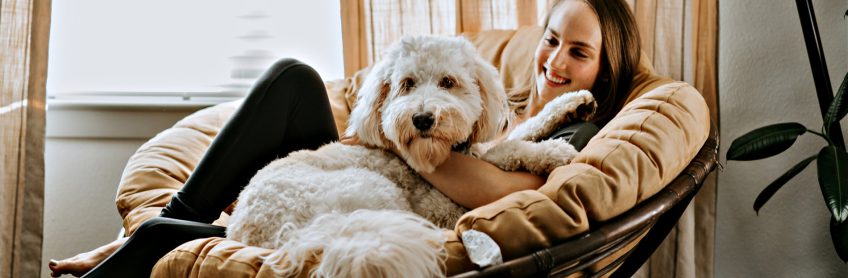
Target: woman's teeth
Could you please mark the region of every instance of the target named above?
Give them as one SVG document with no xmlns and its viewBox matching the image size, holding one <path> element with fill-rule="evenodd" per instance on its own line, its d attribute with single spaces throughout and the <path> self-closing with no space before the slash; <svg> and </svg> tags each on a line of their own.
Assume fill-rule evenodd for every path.
<svg viewBox="0 0 848 278">
<path fill-rule="evenodd" d="M 566 84 L 568 80 L 567 79 L 555 76 L 551 71 L 546 70 L 545 73 L 545 75 L 546 79 L 556 84 Z"/>
</svg>

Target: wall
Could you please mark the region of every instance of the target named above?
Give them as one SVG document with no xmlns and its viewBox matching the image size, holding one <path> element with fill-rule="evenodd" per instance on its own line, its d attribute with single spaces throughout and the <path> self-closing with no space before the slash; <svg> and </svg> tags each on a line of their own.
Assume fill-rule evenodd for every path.
<svg viewBox="0 0 848 278">
<path fill-rule="evenodd" d="M 66 258 L 95 248 L 116 239 L 122 225 L 121 219 L 115 208 L 115 193 L 126 162 L 139 146 L 158 132 L 168 127 L 198 107 L 159 108 L 155 110 L 147 108 L 141 109 L 118 105 L 94 107 L 90 105 L 58 105 L 54 102 L 48 107 L 45 152 L 45 181 L 44 234 L 41 277 L 49 277 L 48 260 Z"/>
<path fill-rule="evenodd" d="M 800 137 L 794 146 L 787 152 L 765 160 L 748 162 L 724 162 L 724 170 L 719 176 L 717 220 L 716 277 L 848 277 L 848 266 L 839 260 L 832 246 L 828 224 L 829 218 L 817 180 L 815 163 L 786 185 L 762 208 L 758 217 L 752 208 L 756 196 L 765 186 L 801 160 L 819 151 L 825 143 L 821 138 L 808 134 Z M 723 162 L 731 141 L 752 129 L 772 123 L 796 121 L 818 131 L 822 123 L 798 14 L 794 1 L 757 0 L 753 1 L 720 1 L 719 84 L 722 144 L 720 156 Z M 813 0 L 834 93 L 848 70 L 848 20 L 842 19 L 848 4 L 845 0 Z M 842 127 L 847 131 L 848 122 L 842 120 Z"/>
</svg>

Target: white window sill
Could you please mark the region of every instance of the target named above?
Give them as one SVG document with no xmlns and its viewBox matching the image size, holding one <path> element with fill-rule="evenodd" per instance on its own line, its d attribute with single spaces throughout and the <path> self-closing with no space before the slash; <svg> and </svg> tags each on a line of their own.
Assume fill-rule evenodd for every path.
<svg viewBox="0 0 848 278">
<path fill-rule="evenodd" d="M 149 139 L 191 113 L 198 110 L 221 103 L 236 100 L 242 98 L 241 94 L 204 93 L 154 93 L 142 94 L 120 93 L 87 93 L 83 94 L 63 94 L 47 97 L 47 117 L 46 138 L 79 139 Z"/>
<path fill-rule="evenodd" d="M 50 95 L 46 98 L 48 110 L 129 110 L 137 111 L 144 110 L 192 111 L 222 103 L 242 98 L 243 93 L 209 92 L 147 92 L 143 93 L 137 92 L 88 92 L 84 93 L 73 93 Z"/>
</svg>

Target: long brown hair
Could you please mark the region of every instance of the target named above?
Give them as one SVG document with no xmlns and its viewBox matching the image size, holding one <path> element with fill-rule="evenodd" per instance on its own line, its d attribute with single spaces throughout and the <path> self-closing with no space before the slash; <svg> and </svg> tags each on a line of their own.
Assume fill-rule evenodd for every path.
<svg viewBox="0 0 848 278">
<path fill-rule="evenodd" d="M 604 125 L 615 116 L 622 107 L 630 92 L 633 78 L 639 65 L 641 52 L 640 39 L 635 19 L 629 6 L 624 0 L 580 0 L 588 4 L 595 12 L 598 18 L 602 36 L 601 68 L 591 91 L 599 103 L 593 122 L 600 126 Z M 511 92 L 509 97 L 512 107 L 516 113 L 522 113 L 526 106 L 529 95 L 536 90 L 535 78 L 531 78 L 530 88 Z M 558 0 L 550 9 L 545 20 L 545 29 L 548 26 L 551 14 L 564 2 L 570 0 Z"/>
</svg>

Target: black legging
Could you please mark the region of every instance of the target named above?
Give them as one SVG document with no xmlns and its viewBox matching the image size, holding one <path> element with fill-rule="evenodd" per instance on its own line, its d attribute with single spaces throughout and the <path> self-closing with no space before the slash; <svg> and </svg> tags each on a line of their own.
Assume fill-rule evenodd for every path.
<svg viewBox="0 0 848 278">
<path fill-rule="evenodd" d="M 276 158 L 287 156 L 290 152 L 303 149 L 315 149 L 324 144 L 339 140 L 323 81 L 312 68 L 294 59 L 284 59 L 277 62 L 258 79 L 241 106 L 216 137 L 181 190 L 176 194 L 158 217 L 149 220 L 142 224 L 114 254 L 87 274 L 84 277 L 149 277 L 153 265 L 167 252 L 190 240 L 214 236 L 225 237 L 225 228 L 209 224 L 220 216 L 221 212 L 236 200 L 241 190 L 258 170 Z"/>
<path fill-rule="evenodd" d="M 274 159 L 287 156 L 290 152 L 305 149 L 315 149 L 327 143 L 339 140 L 323 81 L 311 67 L 292 59 L 284 59 L 275 64 L 261 76 L 240 108 L 223 128 L 183 187 L 163 210 L 161 216 L 207 223 L 212 223 L 226 207 L 233 203 L 242 189 L 256 172 Z"/>
</svg>

